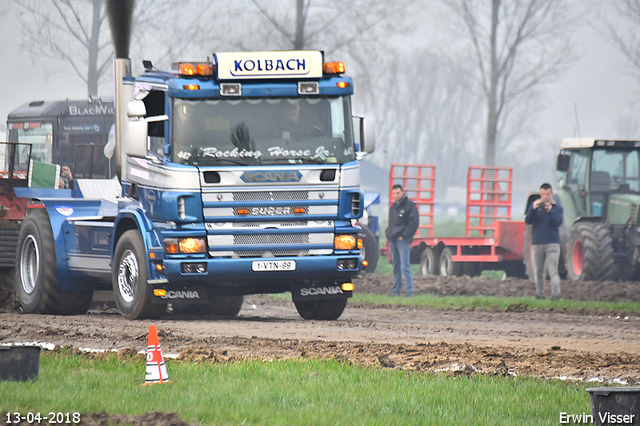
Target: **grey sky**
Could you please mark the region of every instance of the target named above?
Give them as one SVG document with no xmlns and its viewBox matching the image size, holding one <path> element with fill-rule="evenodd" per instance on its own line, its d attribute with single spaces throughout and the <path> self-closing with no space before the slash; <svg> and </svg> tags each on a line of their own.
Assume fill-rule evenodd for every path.
<svg viewBox="0 0 640 426">
<path fill-rule="evenodd" d="M 635 119 L 636 110 L 640 108 L 636 103 L 640 98 L 640 83 L 626 72 L 624 58 L 591 27 L 585 26 L 579 30 L 579 50 L 583 55 L 560 81 L 543 87 L 546 98 L 545 108 L 536 127 L 541 138 L 560 141 L 563 137 L 574 137 L 576 126 L 573 103 L 577 106 L 581 137 L 611 137 L 632 136 L 640 138 L 640 134 L 631 135 L 621 134 L 619 123 L 622 117 Z M 84 83 L 69 70 L 49 74 L 40 61 L 33 63 L 28 51 L 20 51 L 18 44 L 19 34 L 23 29 L 18 27 L 12 12 L 1 20 L 0 32 L 3 42 L 0 48 L 3 65 L 0 70 L 4 88 L 0 102 L 0 116 L 6 117 L 10 111 L 27 102 L 42 99 L 50 100 L 70 98 L 83 99 L 87 90 Z M 441 9 L 432 11 L 424 20 L 420 19 L 422 28 L 417 31 L 413 44 L 428 43 L 438 31 L 436 26 L 443 13 Z M 102 97 L 112 97 L 110 87 L 103 84 L 99 89 Z M 0 131 L 5 132 L 4 117 Z M 203 57 L 211 53 L 203 51 Z"/>
</svg>

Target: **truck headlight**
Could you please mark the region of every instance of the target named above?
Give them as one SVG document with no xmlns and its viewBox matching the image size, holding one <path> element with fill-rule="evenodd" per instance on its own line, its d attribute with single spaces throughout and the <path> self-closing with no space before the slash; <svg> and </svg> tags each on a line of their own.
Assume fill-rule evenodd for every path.
<svg viewBox="0 0 640 426">
<path fill-rule="evenodd" d="M 356 237 L 353 235 L 336 235 L 334 241 L 334 248 L 337 250 L 351 250 L 356 248 Z"/>
<path fill-rule="evenodd" d="M 166 253 L 173 254 L 189 254 L 206 253 L 206 248 L 205 239 L 201 237 L 197 238 L 182 238 L 178 239 L 170 238 L 164 240 L 165 249 Z"/>
</svg>

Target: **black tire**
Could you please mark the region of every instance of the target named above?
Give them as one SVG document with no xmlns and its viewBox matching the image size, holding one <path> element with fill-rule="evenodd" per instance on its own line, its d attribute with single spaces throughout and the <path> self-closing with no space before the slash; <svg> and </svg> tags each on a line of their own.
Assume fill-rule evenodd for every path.
<svg viewBox="0 0 640 426">
<path fill-rule="evenodd" d="M 205 304 L 182 305 L 174 306 L 174 313 L 186 314 L 207 315 L 212 315 L 228 317 L 233 317 L 237 316 L 241 309 L 244 301 L 244 296 L 229 296 L 213 295 L 209 294 L 209 301 Z"/>
<path fill-rule="evenodd" d="M 463 269 L 463 264 L 460 262 L 456 262 L 452 261 L 453 251 L 452 247 L 445 247 L 442 251 L 439 262 L 440 268 L 440 275 L 448 277 L 458 277 L 462 275 Z"/>
<path fill-rule="evenodd" d="M 378 242 L 376 238 L 372 232 L 367 228 L 363 226 L 360 236 L 363 241 L 362 255 L 364 260 L 368 261 L 368 264 L 365 269 L 365 272 L 373 273 L 377 267 L 380 255 L 380 251 Z"/>
<path fill-rule="evenodd" d="M 128 230 L 121 236 L 116 245 L 112 265 L 112 280 L 114 296 L 117 307 L 123 316 L 128 319 L 159 318 L 166 309 L 166 304 L 158 304 L 152 303 L 152 287 L 147 283 L 148 275 L 145 248 L 140 233 L 136 230 Z"/>
<path fill-rule="evenodd" d="M 422 276 L 436 276 L 440 274 L 440 270 L 439 255 L 438 251 L 432 247 L 428 247 L 421 253 L 421 263 L 420 261 Z"/>
<path fill-rule="evenodd" d="M 53 234 L 48 215 L 45 210 L 36 210 L 23 221 L 18 240 L 16 255 L 16 271 L 15 287 L 20 305 L 25 312 L 32 313 L 62 315 L 74 315 L 86 313 L 90 306 L 94 291 L 58 290 L 57 285 L 57 260 Z"/>
<path fill-rule="evenodd" d="M 566 247 L 566 266 L 568 278 L 574 281 L 606 281 L 614 279 L 614 265 L 612 239 L 608 229 L 604 224 L 600 223 L 581 222 L 572 225 Z"/>
<path fill-rule="evenodd" d="M 347 298 L 341 298 L 339 299 L 333 299 L 310 301 L 298 301 L 294 302 L 296 309 L 302 318 L 306 320 L 337 320 L 343 312 L 347 303 Z"/>
</svg>

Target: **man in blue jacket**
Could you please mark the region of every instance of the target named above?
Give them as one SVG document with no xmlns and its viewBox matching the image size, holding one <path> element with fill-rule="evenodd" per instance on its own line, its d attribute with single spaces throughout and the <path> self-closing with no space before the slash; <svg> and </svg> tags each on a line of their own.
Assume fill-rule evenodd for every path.
<svg viewBox="0 0 640 426">
<path fill-rule="evenodd" d="M 545 183 L 540 186 L 540 198 L 534 201 L 529 207 L 524 222 L 532 225 L 532 246 L 535 269 L 536 298 L 544 300 L 544 273 L 546 268 L 550 277 L 551 291 L 551 299 L 556 300 L 561 297 L 560 288 L 560 280 L 558 272 L 558 264 L 560 249 L 559 228 L 563 222 L 563 208 L 552 201 L 552 188 L 550 184 Z"/>
<path fill-rule="evenodd" d="M 402 274 L 404 273 L 406 281 L 406 293 L 407 297 L 412 296 L 412 291 L 413 281 L 410 266 L 410 253 L 411 243 L 419 226 L 419 214 L 416 206 L 411 199 L 406 196 L 401 185 L 394 185 L 392 188 L 392 195 L 394 202 L 391 206 L 389 212 L 389 225 L 385 233 L 390 247 L 392 258 L 395 284 L 392 295 L 397 296 L 400 294 L 402 285 Z"/>
</svg>

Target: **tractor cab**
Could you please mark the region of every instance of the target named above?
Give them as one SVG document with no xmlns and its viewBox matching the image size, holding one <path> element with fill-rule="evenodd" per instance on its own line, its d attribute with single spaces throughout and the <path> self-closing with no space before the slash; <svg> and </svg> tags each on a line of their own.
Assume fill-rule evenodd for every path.
<svg viewBox="0 0 640 426">
<path fill-rule="evenodd" d="M 564 139 L 557 160 L 557 171 L 562 172 L 556 193 L 564 210 L 563 223 L 569 237 L 563 240 L 561 231 L 561 242 L 569 278 L 573 280 L 590 280 L 605 281 L 618 278 L 627 279 L 635 276 L 640 260 L 640 236 L 636 235 L 638 230 L 640 208 L 640 141 L 585 139 Z"/>
<path fill-rule="evenodd" d="M 575 212 L 570 207 L 569 212 L 571 222 L 583 217 L 599 217 L 604 221 L 614 222 L 627 221 L 630 207 L 640 201 L 640 141 L 627 141 L 584 139 L 565 139 L 562 143 L 557 163 L 558 171 L 563 172 L 559 185 L 567 194 L 575 207 Z M 622 213 L 627 217 L 619 217 Z"/>
</svg>

